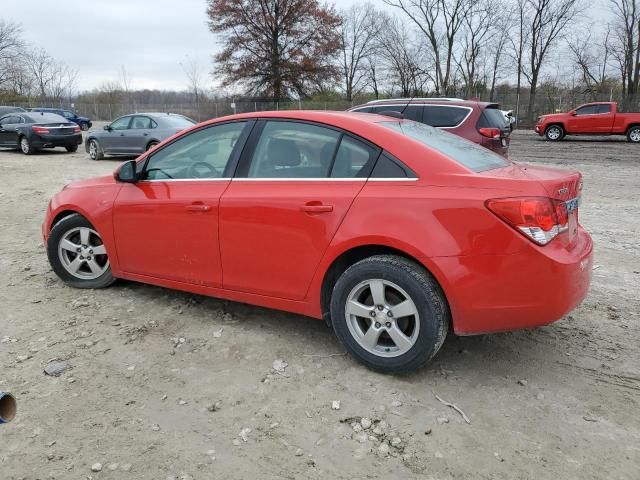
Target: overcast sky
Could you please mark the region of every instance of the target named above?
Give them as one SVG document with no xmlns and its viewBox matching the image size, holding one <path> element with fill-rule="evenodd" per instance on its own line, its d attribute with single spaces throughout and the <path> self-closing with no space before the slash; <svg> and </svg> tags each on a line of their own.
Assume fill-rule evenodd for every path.
<svg viewBox="0 0 640 480">
<path fill-rule="evenodd" d="M 205 72 L 213 70 L 211 55 L 218 47 L 214 35 L 209 32 L 206 22 L 206 0 L 26 0 L 16 1 L 2 0 L 0 18 L 22 24 L 25 39 L 34 45 L 42 46 L 55 58 L 78 70 L 78 89 L 83 90 L 99 87 L 103 82 L 116 80 L 121 65 L 130 73 L 132 88 L 186 89 L 186 77 L 179 63 L 190 57 L 196 58 Z M 333 2 L 340 7 L 356 4 L 357 0 L 341 0 Z M 381 0 L 371 0 L 375 4 L 385 8 Z"/>
</svg>

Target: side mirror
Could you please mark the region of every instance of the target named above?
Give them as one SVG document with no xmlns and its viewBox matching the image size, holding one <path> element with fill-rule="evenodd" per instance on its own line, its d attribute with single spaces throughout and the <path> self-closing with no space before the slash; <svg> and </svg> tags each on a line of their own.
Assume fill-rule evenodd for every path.
<svg viewBox="0 0 640 480">
<path fill-rule="evenodd" d="M 570 117 L 571 116 L 576 116 L 576 114 L 577 116 L 576 111 L 573 111 L 569 112 Z"/>
<path fill-rule="evenodd" d="M 117 181 L 127 183 L 136 183 L 138 179 L 137 177 L 136 168 L 137 165 L 135 160 L 131 160 L 122 164 L 119 168 L 115 173 L 114 176 Z"/>
<path fill-rule="evenodd" d="M 106 125 L 102 128 L 106 131 L 111 131 L 112 129 L 113 128 L 109 125 Z"/>
</svg>

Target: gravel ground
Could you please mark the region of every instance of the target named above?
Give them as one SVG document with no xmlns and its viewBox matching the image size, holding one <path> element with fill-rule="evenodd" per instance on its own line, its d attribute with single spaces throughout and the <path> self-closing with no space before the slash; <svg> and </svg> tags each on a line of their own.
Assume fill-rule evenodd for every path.
<svg viewBox="0 0 640 480">
<path fill-rule="evenodd" d="M 39 231 L 47 200 L 67 181 L 111 172 L 119 161 L 91 162 L 83 151 L 70 155 L 61 150 L 29 157 L 10 151 L 0 151 L 0 388 L 15 393 L 20 406 L 15 422 L 0 427 L 0 479 L 210 479 L 278 478 L 563 479 L 637 479 L 640 471 L 640 369 L 639 336 L 640 232 L 640 148 L 621 141 L 572 139 L 554 145 L 526 132 L 514 133 L 511 157 L 520 161 L 578 168 L 586 178 L 580 219 L 596 240 L 596 256 L 591 293 L 580 307 L 558 323 L 537 330 L 461 338 L 451 336 L 430 366 L 410 376 L 394 377 L 372 373 L 344 354 L 330 330 L 321 322 L 294 315 L 122 281 L 103 291 L 78 291 L 64 286 L 49 269 Z M 57 377 L 43 374 L 43 368 L 52 360 L 67 362 L 70 368 Z M 435 395 L 462 408 L 472 423 L 437 400 Z"/>
</svg>

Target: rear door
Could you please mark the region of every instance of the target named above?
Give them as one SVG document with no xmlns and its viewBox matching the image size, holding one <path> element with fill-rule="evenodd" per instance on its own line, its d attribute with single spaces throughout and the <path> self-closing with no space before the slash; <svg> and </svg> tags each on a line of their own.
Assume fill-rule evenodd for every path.
<svg viewBox="0 0 640 480">
<path fill-rule="evenodd" d="M 141 276 L 220 288 L 222 279 L 219 242 L 219 204 L 221 195 L 229 185 L 231 165 L 237 160 L 252 122 L 242 121 L 209 126 L 189 133 L 153 153 L 142 170 L 140 182 L 123 185 L 116 198 L 113 215 L 118 260 L 123 271 Z"/>
<path fill-rule="evenodd" d="M 611 133 L 614 125 L 615 115 L 612 111 L 612 104 L 599 104 L 597 112 L 598 117 L 596 123 L 596 128 L 598 128 L 598 133 L 609 134 Z"/>
<path fill-rule="evenodd" d="M 141 153 L 145 151 L 146 147 L 149 142 L 152 128 L 152 121 L 150 117 L 141 115 L 135 115 L 131 122 L 129 130 L 125 138 L 125 145 L 129 152 L 136 153 Z"/>
<path fill-rule="evenodd" d="M 224 273 L 223 284 L 225 289 L 296 300 L 304 299 L 314 273 L 328 245 L 356 196 L 362 188 L 379 152 L 377 148 L 327 126 L 291 120 L 269 120 L 259 122 L 252 134 L 239 165 L 236 175 L 223 195 L 220 206 L 220 234 L 222 265 Z"/>
<path fill-rule="evenodd" d="M 22 123 L 20 117 L 13 115 L 9 115 L 4 117 L 0 120 L 0 145 L 5 146 L 16 147 L 18 142 L 18 133 L 17 129 L 20 125 Z"/>
</svg>

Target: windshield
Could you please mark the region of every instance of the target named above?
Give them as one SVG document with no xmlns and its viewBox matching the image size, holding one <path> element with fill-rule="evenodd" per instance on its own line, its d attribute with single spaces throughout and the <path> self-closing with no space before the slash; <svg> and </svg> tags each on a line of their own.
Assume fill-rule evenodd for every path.
<svg viewBox="0 0 640 480">
<path fill-rule="evenodd" d="M 380 122 L 381 125 L 401 133 L 443 153 L 474 172 L 479 172 L 508 166 L 509 162 L 499 155 L 485 148 L 458 136 L 424 124 L 406 120 L 400 121 L 388 121 Z"/>
<path fill-rule="evenodd" d="M 175 115 L 168 115 L 166 116 L 160 117 L 162 122 L 169 127 L 181 128 L 185 128 L 190 127 L 197 123 L 191 120 L 186 117 Z"/>
</svg>

